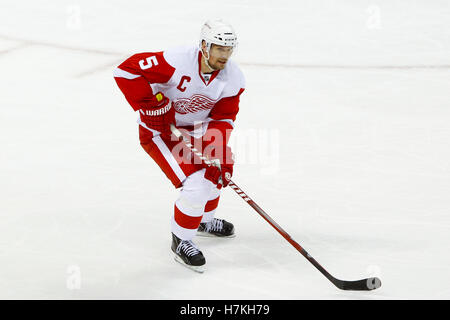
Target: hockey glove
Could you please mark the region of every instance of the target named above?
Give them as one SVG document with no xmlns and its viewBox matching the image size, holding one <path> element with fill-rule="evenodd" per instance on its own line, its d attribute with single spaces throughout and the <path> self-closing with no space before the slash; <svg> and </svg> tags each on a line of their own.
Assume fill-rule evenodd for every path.
<svg viewBox="0 0 450 320">
<path fill-rule="evenodd" d="M 204 177 L 208 180 L 217 185 L 217 189 L 221 189 L 223 185 L 223 187 L 227 187 L 231 179 L 233 173 L 233 169 L 234 163 L 232 153 L 230 148 L 227 146 L 222 149 L 222 157 L 210 157 L 210 159 L 215 160 L 220 163 L 220 168 L 215 165 L 207 166 Z"/>
<path fill-rule="evenodd" d="M 147 101 L 141 105 L 142 107 L 139 111 L 140 113 L 141 121 L 145 123 L 146 126 L 154 130 L 161 132 L 162 135 L 171 136 L 170 124 L 174 123 L 175 119 L 175 111 L 170 100 L 161 93 L 157 93 L 157 94 Z"/>
</svg>

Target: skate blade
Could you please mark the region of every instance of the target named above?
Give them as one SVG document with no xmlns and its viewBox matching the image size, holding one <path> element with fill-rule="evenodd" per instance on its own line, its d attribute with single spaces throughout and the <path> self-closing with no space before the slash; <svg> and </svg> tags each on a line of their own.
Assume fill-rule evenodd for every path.
<svg viewBox="0 0 450 320">
<path fill-rule="evenodd" d="M 197 231 L 197 236 L 208 238 L 235 238 L 236 236 L 236 234 L 234 234 L 227 236 L 219 236 L 206 232 L 201 231 Z"/>
<path fill-rule="evenodd" d="M 185 267 L 194 271 L 198 273 L 203 273 L 207 270 L 206 269 L 205 265 L 201 266 L 194 266 L 186 264 L 179 256 L 175 255 L 174 258 L 175 261 L 179 263 Z"/>
</svg>

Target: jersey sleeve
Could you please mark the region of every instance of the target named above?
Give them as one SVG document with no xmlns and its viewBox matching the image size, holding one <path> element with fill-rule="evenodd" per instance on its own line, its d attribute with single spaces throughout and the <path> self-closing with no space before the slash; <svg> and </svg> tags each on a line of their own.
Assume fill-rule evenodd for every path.
<svg viewBox="0 0 450 320">
<path fill-rule="evenodd" d="M 148 52 L 146 53 L 139 53 L 132 56 L 119 65 L 114 71 L 114 79 L 128 102 L 132 107 L 136 111 L 152 99 L 154 94 L 152 91 L 150 84 L 153 83 L 165 83 L 170 80 L 176 69 L 166 61 L 162 52 Z"/>
<path fill-rule="evenodd" d="M 234 127 L 234 122 L 239 111 L 240 96 L 243 92 L 245 88 L 241 88 L 236 96 L 228 97 L 223 98 L 216 103 L 214 107 L 211 111 L 209 115 L 210 121 L 208 125 L 208 130 L 210 131 L 214 129 L 220 131 L 223 138 L 222 141 L 216 141 L 215 144 L 227 145 L 231 132 Z"/>
<path fill-rule="evenodd" d="M 244 92 L 245 88 L 245 79 L 244 75 L 238 66 L 233 61 L 229 61 L 230 65 L 226 75 L 227 80 L 227 84 L 224 89 L 222 94 L 222 98 L 217 102 L 211 111 L 209 115 L 210 119 L 216 122 L 216 121 L 227 122 L 232 130 L 233 129 L 237 114 L 239 110 L 240 95 Z"/>
</svg>

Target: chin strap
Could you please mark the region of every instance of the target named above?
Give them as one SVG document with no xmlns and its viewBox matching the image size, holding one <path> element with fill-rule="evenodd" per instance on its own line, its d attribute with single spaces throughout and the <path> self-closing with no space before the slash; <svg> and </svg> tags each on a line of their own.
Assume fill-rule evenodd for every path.
<svg viewBox="0 0 450 320">
<path fill-rule="evenodd" d="M 208 56 L 207 58 L 203 52 L 203 50 L 201 50 L 202 55 L 204 59 L 204 61 L 207 67 L 212 71 L 216 71 L 217 70 L 213 68 L 209 65 L 208 61 L 209 57 L 209 51 L 207 51 L 208 55 Z"/>
</svg>

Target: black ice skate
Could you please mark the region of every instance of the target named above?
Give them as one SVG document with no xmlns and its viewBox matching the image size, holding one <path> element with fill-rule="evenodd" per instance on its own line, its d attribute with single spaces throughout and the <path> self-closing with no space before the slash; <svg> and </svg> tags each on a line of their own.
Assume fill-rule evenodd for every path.
<svg viewBox="0 0 450 320">
<path fill-rule="evenodd" d="M 202 253 L 195 245 L 192 241 L 181 240 L 177 236 L 172 233 L 172 244 L 171 248 L 175 255 L 175 260 L 188 268 L 200 273 L 202 273 L 206 270 L 205 265 L 206 261 Z"/>
<path fill-rule="evenodd" d="M 231 238 L 235 237 L 234 228 L 233 224 L 224 220 L 215 218 L 211 221 L 206 223 L 200 223 L 197 233 L 197 235 L 207 237 Z"/>
</svg>

